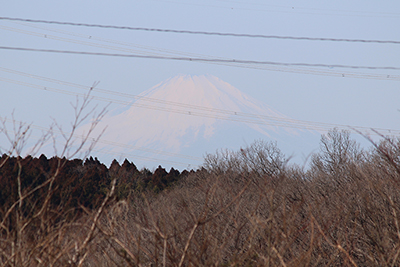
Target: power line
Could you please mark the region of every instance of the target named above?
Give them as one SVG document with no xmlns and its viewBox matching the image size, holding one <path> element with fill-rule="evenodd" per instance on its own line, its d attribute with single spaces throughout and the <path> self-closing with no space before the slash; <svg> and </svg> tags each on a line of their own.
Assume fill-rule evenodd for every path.
<svg viewBox="0 0 400 267">
<path fill-rule="evenodd" d="M 157 104 L 161 104 L 175 108 L 186 108 L 184 115 L 188 112 L 194 112 L 192 110 L 209 112 L 224 115 L 235 115 L 235 117 L 241 117 L 261 119 L 278 119 L 292 122 L 293 120 L 281 117 L 274 117 L 257 114 L 246 113 L 237 111 L 206 107 L 183 103 L 148 97 L 119 92 L 96 87 L 91 90 L 97 92 L 117 96 L 130 99 L 134 99 L 149 102 L 154 106 L 144 104 L 138 105 L 137 103 L 133 104 L 128 101 L 118 102 L 119 104 L 126 105 L 135 105 L 139 107 L 153 107 Z M 87 90 L 92 87 L 78 84 L 45 77 L 1 67 L 0 70 L 6 72 L 22 76 L 40 80 L 82 89 Z M 36 85 L 12 80 L 0 77 L 0 80 L 8 82 L 36 88 L 43 90 L 58 92 L 60 93 L 74 95 L 74 92 Z M 117 100 L 110 98 L 105 98 L 105 101 L 116 103 L 121 100 Z M 331 128 L 339 126 L 337 125 L 327 124 Z"/>
<path fill-rule="evenodd" d="M 90 35 L 86 35 L 73 33 L 62 30 L 36 26 L 21 22 L 14 22 L 22 25 L 49 31 L 57 32 L 63 34 L 70 35 L 86 39 L 132 47 L 152 51 L 146 51 L 133 49 L 129 49 L 96 43 L 81 41 L 74 39 L 64 38 L 47 34 L 23 30 L 4 26 L 0 26 L 3 29 L 44 38 L 48 39 L 52 39 L 65 42 L 69 42 L 92 46 L 132 53 L 137 53 L 151 55 L 176 54 L 191 57 L 201 57 L 212 58 L 211 56 L 205 55 L 165 49 L 161 48 L 140 45 L 101 38 Z M 340 77 L 386 80 L 400 80 L 400 76 L 396 75 L 363 73 L 345 71 L 347 72 L 340 72 L 331 70 L 324 70 L 313 68 L 294 68 L 283 66 L 244 64 L 228 63 L 210 62 L 206 62 L 206 64 L 212 64 L 244 68 L 283 72 L 298 73 L 316 75 Z M 215 57 L 219 59 L 227 59 L 220 57 Z"/>
<path fill-rule="evenodd" d="M 89 42 L 80 40 L 61 37 L 49 34 L 42 33 L 24 30 L 16 28 L 5 26 L 0 25 L 0 29 L 2 29 L 33 36 L 65 42 L 66 42 L 101 48 L 119 51 L 127 53 L 132 53 L 150 55 L 156 55 L 160 56 L 168 54 L 175 54 L 187 56 L 198 57 L 209 57 L 201 54 L 188 53 L 177 51 L 164 49 L 141 45 L 137 45 L 123 42 L 100 38 L 93 36 L 71 33 L 69 32 L 51 29 L 35 26 L 19 23 L 23 25 L 37 28 L 48 31 L 54 31 L 59 33 L 73 36 L 91 40 L 92 42 Z M 92 41 L 97 41 L 118 44 L 123 46 L 134 47 L 138 49 L 127 48 L 118 46 L 106 45 L 102 43 L 95 42 Z M 152 51 L 145 51 L 150 50 Z"/>
<path fill-rule="evenodd" d="M 280 121 L 291 123 L 304 124 L 307 126 L 313 125 L 321 128 L 318 130 L 324 130 L 336 127 L 350 127 L 344 125 L 324 123 L 318 123 L 307 121 L 302 121 L 281 117 L 276 117 L 257 114 L 254 114 L 222 109 L 206 107 L 183 103 L 170 101 L 125 93 L 117 92 L 112 90 L 102 89 L 95 87 L 93 91 L 117 96 L 149 102 L 154 105 L 133 103 L 129 101 L 123 100 L 124 101 L 105 97 L 100 97 L 94 96 L 97 100 L 115 103 L 123 105 L 140 107 L 184 114 L 198 115 L 196 111 L 205 112 L 209 112 L 212 114 L 220 114 L 221 116 L 228 115 L 235 115 L 235 117 L 241 117 L 253 119 L 261 119 Z M 36 75 L 9 69 L 0 67 L 0 71 L 2 71 L 40 80 L 88 90 L 91 87 L 59 80 Z M 75 92 L 36 85 L 24 82 L 3 78 L 0 77 L 0 80 L 8 82 L 22 85 L 39 89 L 49 91 L 72 95 L 76 95 Z M 388 129 L 377 129 L 379 130 L 391 132 L 398 132 Z M 153 106 L 157 104 L 162 104 L 168 106 L 166 107 Z M 186 110 L 176 110 L 177 107 L 185 109 Z M 370 128 L 364 127 L 364 131 Z M 83 93 L 78 95 L 83 96 Z M 169 106 L 173 108 L 168 108 Z"/>
<path fill-rule="evenodd" d="M 134 103 L 124 100 L 119 100 L 106 97 L 93 96 L 96 100 L 115 103 L 128 106 L 133 106 L 169 112 L 173 112 L 187 115 L 188 114 L 198 116 L 237 121 L 258 124 L 264 124 L 294 128 L 302 128 L 316 130 L 328 130 L 335 127 L 347 128 L 352 126 L 334 124 L 295 120 L 283 117 L 278 117 L 247 113 L 235 111 L 201 106 L 146 97 L 143 96 L 117 92 L 110 90 L 94 88 L 93 91 L 119 96 L 126 98 L 137 99 L 144 101 L 150 102 L 154 105 Z M 55 83 L 87 90 L 90 87 L 69 82 L 44 77 L 4 68 L 0 68 L 0 71 L 3 71 L 23 76 Z M 0 80 L 8 82 L 22 85 L 39 89 L 49 91 L 72 95 L 78 94 L 67 90 L 63 90 L 49 87 L 45 87 L 24 82 L 3 78 L 0 77 Z M 378 130 L 387 132 L 390 134 L 397 132 L 389 129 L 376 129 Z M 353 128 L 368 130 L 371 128 L 354 126 Z M 154 106 L 157 104 L 162 104 L 168 106 L 166 107 Z M 234 115 L 235 118 L 226 118 L 227 115 Z M 286 124 L 277 124 L 277 121 Z M 294 124 L 289 126 L 287 123 Z M 83 96 L 82 92 L 79 96 Z M 267 119 L 269 123 L 265 122 Z M 184 110 L 178 108 L 183 108 Z"/>
<path fill-rule="evenodd" d="M 173 157 L 190 160 L 198 161 L 202 161 L 204 158 L 199 157 L 169 152 L 147 148 L 139 146 L 135 146 L 107 140 L 99 139 L 96 143 L 102 143 L 106 145 L 111 145 L 115 147 L 127 148 L 133 150 L 139 150 L 141 151 L 164 156 L 168 156 L 169 158 Z M 107 151 L 109 152 L 103 151 L 107 148 L 101 149 L 92 149 L 92 151 L 96 151 L 105 154 L 122 156 L 125 155 L 129 155 L 130 157 L 134 157 L 149 161 L 161 161 L 170 164 L 174 163 L 175 164 L 187 166 L 187 164 L 180 162 L 170 160 L 158 159 L 141 155 L 135 155 L 130 153 L 122 152 L 113 152 Z M 27 124 L 30 128 L 47 132 L 48 133 L 52 132 L 63 133 L 59 130 L 55 130 L 54 128 L 49 128 L 32 124 Z M 4 117 L 0 117 L 0 120 L 10 123 L 25 124 L 21 121 L 15 120 L 16 119 L 11 120 Z M 85 137 L 78 134 L 73 134 L 73 138 L 85 139 Z M 37 140 L 40 140 L 41 137 L 36 137 Z M 92 138 L 88 138 L 88 141 L 92 140 Z M 31 137 L 35 136 L 29 135 Z"/>
<path fill-rule="evenodd" d="M 296 6 L 268 5 L 270 4 L 258 3 L 243 2 L 235 1 L 228 1 L 220 0 L 217 2 L 223 2 L 235 4 L 235 7 L 229 6 L 225 6 L 194 3 L 182 2 L 166 0 L 154 0 L 152 1 L 160 2 L 177 4 L 194 6 L 209 7 L 236 10 L 256 11 L 263 12 L 277 13 L 296 14 L 316 15 L 320 15 L 327 16 L 325 15 L 336 16 L 347 16 L 370 17 L 397 18 L 400 14 L 400 13 L 388 12 L 375 12 L 348 10 L 332 9 L 310 8 Z M 236 5 L 243 5 L 260 6 L 257 8 L 251 8 L 238 6 Z M 261 7 L 275 8 L 273 9 L 265 9 Z M 320 11 L 328 12 L 330 13 L 320 13 Z M 307 12 L 301 11 L 303 10 Z"/>
<path fill-rule="evenodd" d="M 141 51 L 140 50 L 136 50 L 119 47 L 102 44 L 91 42 L 84 41 L 73 39 L 61 37 L 53 35 L 40 33 L 31 31 L 24 30 L 0 25 L 0 29 L 11 31 L 15 32 L 29 35 L 38 37 L 42 37 L 46 39 L 50 39 L 59 41 L 72 43 L 95 47 L 100 48 L 116 50 L 124 52 L 133 53 L 141 53 Z"/>
<path fill-rule="evenodd" d="M 317 67 L 334 68 L 362 69 L 379 70 L 400 70 L 400 67 L 384 66 L 385 67 L 367 66 L 346 65 L 334 64 L 324 64 L 302 63 L 290 63 L 280 62 L 266 61 L 244 60 L 230 59 L 208 58 L 184 57 L 159 56 L 151 55 L 125 54 L 106 53 L 94 52 L 77 51 L 63 50 L 43 49 L 12 47 L 0 46 L 0 49 L 21 51 L 40 52 L 54 53 L 75 54 L 83 55 L 104 56 L 117 57 L 138 58 L 149 59 L 172 60 L 181 61 L 204 62 L 231 63 L 242 64 L 268 65 L 283 66 Z"/>
<path fill-rule="evenodd" d="M 218 119 L 260 125 L 278 126 L 286 128 L 293 128 L 323 131 L 327 131 L 333 128 L 337 128 L 346 129 L 357 132 L 361 132 L 369 134 L 373 134 L 370 127 L 356 126 L 317 122 L 298 120 L 288 118 L 239 112 L 225 110 L 198 106 L 187 104 L 164 101 L 166 105 L 170 105 L 173 107 L 165 107 L 146 104 L 133 103 L 125 100 L 120 100 L 104 97 L 92 96 L 93 99 L 100 101 L 115 103 L 128 106 L 132 106 L 167 112 L 178 113 L 178 114 Z M 0 77 L 0 80 L 11 83 L 19 84 L 25 86 L 35 88 L 42 90 L 51 91 L 64 94 L 82 96 L 86 95 L 82 93 L 77 93 L 65 90 L 58 89 L 50 87 L 46 87 Z M 373 128 L 383 134 L 390 135 L 400 135 L 400 131 L 398 130 L 379 128 Z M 155 99 L 151 99 L 162 103 L 164 100 Z M 187 109 L 176 109 L 180 106 Z"/>
<path fill-rule="evenodd" d="M 42 20 L 28 19 L 18 18 L 4 17 L 0 17 L 0 20 L 19 21 L 29 22 L 34 23 L 41 23 L 52 24 L 65 25 L 87 27 L 91 27 L 112 29 L 131 30 L 138 31 L 161 32 L 167 33 L 188 34 L 204 35 L 223 36 L 236 37 L 255 38 L 274 39 L 295 40 L 318 41 L 348 42 L 367 43 L 394 44 L 400 44 L 400 41 L 386 40 L 377 40 L 357 39 L 335 38 L 303 37 L 287 36 L 269 35 L 255 34 L 233 33 L 213 32 L 201 31 L 179 30 L 170 29 L 152 28 L 139 27 L 121 26 L 110 25 L 94 24 L 80 23 L 68 22 L 54 21 Z"/>
</svg>

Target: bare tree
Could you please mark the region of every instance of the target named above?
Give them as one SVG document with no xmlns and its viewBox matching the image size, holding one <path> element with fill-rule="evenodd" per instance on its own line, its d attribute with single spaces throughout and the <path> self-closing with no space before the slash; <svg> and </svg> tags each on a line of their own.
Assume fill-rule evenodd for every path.
<svg viewBox="0 0 400 267">
<path fill-rule="evenodd" d="M 91 101 L 90 95 L 92 87 L 80 103 L 78 98 L 74 105 L 75 119 L 71 124 L 71 128 L 69 132 L 64 131 L 60 125 L 55 123 L 42 136 L 28 153 L 33 153 L 39 150 L 48 140 L 53 140 L 53 145 L 56 151 L 58 141 L 57 134 L 62 136 L 64 143 L 58 154 L 56 166 L 49 172 L 41 173 L 47 178 L 41 183 L 34 186 L 22 186 L 21 173 L 24 169 L 24 162 L 21 154 L 23 149 L 26 145 L 31 133 L 31 126 L 12 119 L 13 129 L 9 130 L 7 126 L 8 118 L 2 118 L 2 126 L 0 130 L 9 141 L 10 145 L 0 163 L 1 169 L 13 155 L 17 160 L 17 174 L 15 178 L 15 186 L 17 193 L 14 199 L 10 199 L 8 205 L 2 208 L 0 226 L 1 230 L 0 255 L 0 261 L 3 266 L 18 266 L 53 265 L 71 252 L 71 241 L 61 238 L 72 225 L 64 220 L 68 210 L 52 210 L 50 203 L 51 199 L 58 186 L 55 182 L 57 177 L 67 161 L 82 151 L 86 144 L 89 144 L 88 154 L 101 135 L 92 138 L 93 130 L 105 114 L 106 108 L 96 114 L 96 108 L 86 111 Z M 76 129 L 92 115 L 92 123 L 90 129 L 82 136 L 76 136 Z M 87 239 L 80 245 L 76 245 L 78 254 L 87 247 L 88 240 L 94 231 L 90 229 Z M 41 192 L 40 200 L 36 198 L 37 192 Z M 104 205 L 97 212 L 101 213 Z"/>
</svg>

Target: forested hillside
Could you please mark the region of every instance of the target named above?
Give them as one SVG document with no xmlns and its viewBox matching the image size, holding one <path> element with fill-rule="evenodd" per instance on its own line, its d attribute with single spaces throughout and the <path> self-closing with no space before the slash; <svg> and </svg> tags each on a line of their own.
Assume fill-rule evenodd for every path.
<svg viewBox="0 0 400 267">
<path fill-rule="evenodd" d="M 187 175 L 187 171 L 181 173 L 173 168 L 168 172 L 160 166 L 153 172 L 145 168 L 139 171 L 134 164 L 126 160 L 120 165 L 115 159 L 109 168 L 92 157 L 85 160 L 77 159 L 71 160 L 55 157 L 48 159 L 42 154 L 38 159 L 28 156 L 24 158 L 16 157 L 10 157 L 5 153 L 0 159 L 1 164 L 0 173 L 0 205 L 4 213 L 19 198 L 19 194 L 24 195 L 34 189 L 38 188 L 23 200 L 28 210 L 41 208 L 46 200 L 46 193 L 48 189 L 44 186 L 49 179 L 54 178 L 51 195 L 49 199 L 49 205 L 53 208 L 72 209 L 74 213 L 79 211 L 81 207 L 92 209 L 98 208 L 108 191 L 112 180 L 116 178 L 116 189 L 114 195 L 117 200 L 125 199 L 131 194 L 146 190 L 158 192 L 170 186 L 181 177 Z M 20 181 L 20 188 L 17 186 Z"/>
</svg>

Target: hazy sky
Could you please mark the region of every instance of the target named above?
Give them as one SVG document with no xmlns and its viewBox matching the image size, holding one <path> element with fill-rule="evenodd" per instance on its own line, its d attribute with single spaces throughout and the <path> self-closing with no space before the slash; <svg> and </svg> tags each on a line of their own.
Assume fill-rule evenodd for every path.
<svg viewBox="0 0 400 267">
<path fill-rule="evenodd" d="M 75 99 L 74 94 L 86 92 L 81 88 L 68 85 L 62 82 L 66 82 L 88 86 L 99 80 L 98 88 L 136 95 L 162 81 L 178 74 L 210 74 L 218 77 L 291 118 L 310 121 L 400 130 L 400 70 L 327 67 L 312 67 L 236 64 L 217 64 L 182 61 L 49 53 L 0 49 L 0 116 L 9 118 L 14 110 L 14 119 L 45 127 L 49 125 L 53 118 L 67 129 L 74 114 L 70 104 Z M 219 1 L 148 0 L 136 1 L 39 1 L 1 1 L 0 16 L 18 18 L 148 28 L 304 37 L 400 41 L 400 1 L 259 1 L 255 0 Z M 38 23 L 29 23 L 0 20 L 0 46 L 109 53 L 187 57 L 216 58 L 275 62 L 400 68 L 400 44 L 269 39 L 186 34 L 83 27 Z M 127 99 L 107 94 L 94 94 L 114 99 Z M 63 90 L 72 95 L 51 91 L 55 89 Z M 45 78 L 55 79 L 58 83 L 51 82 Z M 109 109 L 117 108 L 117 104 L 112 104 Z M 98 102 L 101 108 L 106 102 Z M 45 86 L 52 90 L 43 90 Z"/>
</svg>

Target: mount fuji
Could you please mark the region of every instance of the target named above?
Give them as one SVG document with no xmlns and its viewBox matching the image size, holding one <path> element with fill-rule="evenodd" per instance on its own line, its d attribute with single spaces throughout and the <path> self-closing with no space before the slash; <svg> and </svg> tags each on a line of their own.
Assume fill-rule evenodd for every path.
<svg viewBox="0 0 400 267">
<path fill-rule="evenodd" d="M 127 107 L 115 110 L 102 119 L 97 128 L 99 134 L 101 129 L 108 127 L 93 152 L 102 162 L 109 163 L 114 157 L 120 162 L 126 158 L 134 163 L 139 167 L 153 168 L 159 165 L 166 167 L 183 168 L 195 168 L 201 164 L 206 153 L 213 153 L 218 149 L 237 149 L 250 144 L 257 139 L 262 139 L 266 141 L 276 141 L 280 149 L 288 156 L 294 155 L 299 163 L 317 146 L 320 134 L 316 132 L 291 128 L 288 123 L 291 119 L 274 110 L 265 104 L 245 94 L 226 82 L 214 76 L 208 75 L 181 75 L 167 79 L 142 93 Z M 91 125 L 83 125 L 79 131 L 83 132 L 88 130 Z M 302 159 L 298 158 L 299 153 L 304 155 Z"/>
</svg>

